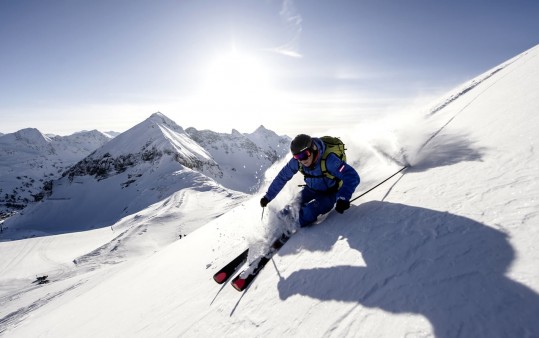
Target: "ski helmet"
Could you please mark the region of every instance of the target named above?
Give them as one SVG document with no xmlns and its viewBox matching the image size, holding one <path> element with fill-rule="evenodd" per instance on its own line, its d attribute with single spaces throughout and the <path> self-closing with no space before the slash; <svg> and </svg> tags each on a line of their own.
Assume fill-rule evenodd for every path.
<svg viewBox="0 0 539 338">
<path fill-rule="evenodd" d="M 292 141 L 290 147 L 292 154 L 295 155 L 299 153 L 304 150 L 312 147 L 312 139 L 309 135 L 303 134 L 298 134 Z"/>
</svg>

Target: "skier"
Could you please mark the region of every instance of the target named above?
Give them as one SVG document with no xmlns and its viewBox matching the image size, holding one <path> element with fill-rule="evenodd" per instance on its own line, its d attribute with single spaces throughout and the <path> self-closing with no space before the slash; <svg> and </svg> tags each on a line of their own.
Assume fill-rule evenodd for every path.
<svg viewBox="0 0 539 338">
<path fill-rule="evenodd" d="M 276 215 L 283 221 L 286 229 L 281 236 L 274 240 L 267 252 L 250 262 L 248 266 L 231 281 L 231 285 L 238 291 L 244 291 L 249 286 L 275 253 L 285 244 L 298 227 L 305 227 L 313 224 L 319 215 L 327 213 L 334 207 L 337 212 L 342 213 L 350 207 L 350 198 L 360 181 L 360 177 L 354 168 L 347 164 L 344 145 L 339 139 L 331 137 L 313 138 L 305 134 L 300 134 L 295 137 L 290 146 L 293 157 L 282 169 L 270 185 L 267 191 L 260 201 L 260 205 L 264 208 L 275 198 L 290 179 L 299 171 L 304 175 L 305 185 L 301 192 L 292 204 L 285 207 Z M 248 248 L 214 274 L 213 278 L 217 283 L 221 284 L 228 280 L 248 259 L 250 250 Z"/>
<path fill-rule="evenodd" d="M 337 212 L 341 214 L 350 207 L 350 200 L 353 193 L 360 182 L 360 178 L 356 170 L 341 159 L 337 153 L 331 152 L 325 152 L 328 146 L 321 138 L 313 138 L 305 134 L 299 134 L 293 140 L 290 147 L 293 157 L 279 172 L 260 201 L 260 205 L 264 208 L 275 198 L 290 179 L 300 170 L 304 175 L 305 185 L 296 200 L 297 205 L 293 206 L 289 205 L 279 212 L 279 217 L 290 220 L 292 226 L 306 227 L 313 224 L 319 215 L 327 213 L 334 207 Z M 300 210 L 294 213 L 294 207 Z M 342 150 L 344 156 L 344 144 Z"/>
</svg>

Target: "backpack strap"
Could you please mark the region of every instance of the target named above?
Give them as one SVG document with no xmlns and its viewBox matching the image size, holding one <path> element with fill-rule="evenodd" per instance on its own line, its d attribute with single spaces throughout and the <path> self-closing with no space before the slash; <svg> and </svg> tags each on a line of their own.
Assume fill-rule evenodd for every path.
<svg viewBox="0 0 539 338">
<path fill-rule="evenodd" d="M 343 181 L 337 178 L 333 175 L 328 172 L 326 162 L 327 157 L 332 153 L 336 155 L 338 155 L 332 152 L 324 152 L 324 155 L 322 156 L 321 163 L 321 168 L 323 175 L 324 176 L 329 178 L 337 182 L 337 185 L 339 189 L 342 187 L 343 183 Z"/>
<path fill-rule="evenodd" d="M 321 167 L 322 175 L 315 175 L 309 174 L 304 172 L 304 167 L 300 162 L 299 165 L 299 170 L 305 177 L 310 178 L 322 178 L 326 177 L 333 180 L 337 182 L 337 186 L 338 188 L 337 190 L 341 188 L 343 184 L 342 180 L 341 180 L 337 178 L 333 175 L 328 172 L 326 162 L 327 157 L 332 153 L 342 159 L 342 158 L 333 152 L 329 151 L 327 151 L 327 146 L 326 149 L 323 154 L 321 160 L 321 164 L 320 162 Z"/>
</svg>

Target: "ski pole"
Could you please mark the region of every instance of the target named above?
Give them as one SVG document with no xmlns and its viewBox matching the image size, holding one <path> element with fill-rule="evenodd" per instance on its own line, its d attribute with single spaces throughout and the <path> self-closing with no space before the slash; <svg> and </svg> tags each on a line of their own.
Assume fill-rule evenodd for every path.
<svg viewBox="0 0 539 338">
<path fill-rule="evenodd" d="M 384 183 L 399 173 L 408 168 L 408 166 L 406 165 L 393 174 L 376 185 L 370 189 L 358 196 L 349 201 L 352 202 L 365 195 L 376 188 Z"/>
</svg>

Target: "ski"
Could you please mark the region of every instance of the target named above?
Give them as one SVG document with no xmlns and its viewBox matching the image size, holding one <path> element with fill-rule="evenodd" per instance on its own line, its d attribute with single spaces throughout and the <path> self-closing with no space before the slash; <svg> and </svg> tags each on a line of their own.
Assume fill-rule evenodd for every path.
<svg viewBox="0 0 539 338">
<path fill-rule="evenodd" d="M 271 259 L 275 254 L 289 239 L 292 236 L 288 234 L 283 234 L 281 237 L 274 241 L 267 253 L 251 263 L 248 268 L 244 270 L 239 274 L 231 281 L 231 285 L 237 290 L 241 292 L 245 290 L 253 281 L 264 267 Z M 253 270 L 245 276 L 241 276 L 245 274 L 247 270 Z"/>
<path fill-rule="evenodd" d="M 246 261 L 248 257 L 248 249 L 244 251 L 231 261 L 214 274 L 213 278 L 219 285 L 227 281 Z"/>
</svg>

